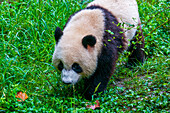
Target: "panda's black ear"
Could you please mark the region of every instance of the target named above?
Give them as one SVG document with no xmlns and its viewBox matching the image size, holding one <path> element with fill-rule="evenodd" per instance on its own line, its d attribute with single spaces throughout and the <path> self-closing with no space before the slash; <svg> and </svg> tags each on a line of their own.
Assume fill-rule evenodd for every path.
<svg viewBox="0 0 170 113">
<path fill-rule="evenodd" d="M 63 34 L 62 30 L 58 27 L 57 27 L 55 31 L 54 37 L 55 37 L 56 42 L 57 44 L 60 38 Z"/>
<path fill-rule="evenodd" d="M 88 46 L 93 47 L 96 43 L 96 38 L 95 37 L 91 35 L 89 35 L 85 36 L 82 40 L 82 43 L 85 48 L 86 48 L 87 50 Z"/>
</svg>

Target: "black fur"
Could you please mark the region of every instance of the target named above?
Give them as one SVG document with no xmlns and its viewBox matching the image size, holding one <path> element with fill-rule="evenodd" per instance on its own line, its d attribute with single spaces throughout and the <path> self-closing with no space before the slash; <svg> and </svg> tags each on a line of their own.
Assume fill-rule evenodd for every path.
<svg viewBox="0 0 170 113">
<path fill-rule="evenodd" d="M 89 35 L 85 36 L 82 40 L 82 42 L 83 46 L 87 49 L 87 45 L 91 46 L 92 48 L 96 43 L 96 38 L 95 37 L 91 35 Z"/>
<path fill-rule="evenodd" d="M 123 32 L 123 30 L 119 27 L 117 26 L 118 22 L 116 18 L 107 10 L 99 6 L 90 6 L 92 7 L 87 7 L 87 9 L 98 9 L 102 10 L 105 15 L 105 32 L 103 40 L 103 46 L 101 54 L 98 57 L 98 63 L 97 68 L 94 74 L 88 79 L 86 79 L 85 89 L 86 88 L 88 88 L 85 93 L 85 98 L 90 100 L 91 99 L 93 94 L 94 94 L 95 88 L 99 85 L 97 92 L 95 92 L 96 94 L 105 90 L 109 81 L 110 77 L 113 73 L 113 71 L 115 67 L 116 62 L 118 58 L 118 53 L 123 51 L 125 46 L 125 42 L 126 42 L 124 38 L 125 38 L 124 34 L 119 32 Z M 110 33 L 106 31 L 109 30 L 113 32 L 115 34 L 110 34 Z M 113 38 L 114 36 L 115 38 L 115 39 Z M 113 23 L 114 21 L 114 25 Z"/>
<path fill-rule="evenodd" d="M 64 67 L 63 62 L 62 64 L 61 60 L 58 66 L 59 71 L 62 71 Z"/>
<path fill-rule="evenodd" d="M 62 30 L 58 27 L 57 27 L 55 31 L 54 38 L 55 36 L 56 43 L 56 45 L 63 34 Z"/>
<path fill-rule="evenodd" d="M 81 73 L 83 71 L 81 67 L 80 68 L 79 64 L 75 63 L 72 65 L 72 69 L 77 73 Z"/>
<path fill-rule="evenodd" d="M 144 61 L 144 57 L 145 55 L 143 50 L 141 49 L 144 49 L 144 39 L 142 31 L 141 26 L 140 27 L 136 33 L 136 34 L 133 40 L 131 40 L 131 45 L 128 49 L 129 52 L 130 50 L 131 54 L 129 55 L 128 62 L 126 65 L 127 67 L 131 67 L 136 65 L 140 63 L 143 63 Z M 136 44 L 132 44 L 132 41 L 136 42 Z"/>
</svg>

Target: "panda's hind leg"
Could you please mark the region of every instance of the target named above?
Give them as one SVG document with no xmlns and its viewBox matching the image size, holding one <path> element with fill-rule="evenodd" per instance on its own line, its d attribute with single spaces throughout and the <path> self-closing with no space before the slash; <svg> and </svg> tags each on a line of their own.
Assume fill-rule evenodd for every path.
<svg viewBox="0 0 170 113">
<path fill-rule="evenodd" d="M 130 51 L 130 55 L 128 57 L 128 62 L 126 66 L 128 67 L 137 66 L 135 65 L 140 64 L 144 62 L 144 49 L 143 51 L 144 47 L 144 39 L 142 31 L 141 26 L 140 26 L 135 35 L 133 39 L 132 41 L 131 39 L 131 44 L 129 48 L 128 47 L 128 51 Z"/>
</svg>

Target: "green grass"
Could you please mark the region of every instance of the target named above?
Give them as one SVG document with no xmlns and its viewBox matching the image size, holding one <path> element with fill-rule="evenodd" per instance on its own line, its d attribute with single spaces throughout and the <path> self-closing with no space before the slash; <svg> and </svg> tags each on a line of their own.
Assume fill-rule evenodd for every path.
<svg viewBox="0 0 170 113">
<path fill-rule="evenodd" d="M 60 77 L 52 65 L 52 56 L 54 49 L 55 42 L 53 34 L 57 25 L 63 28 L 69 16 L 80 9 L 84 8 L 89 0 L 85 2 L 69 0 L 60 0 L 56 1 L 49 0 L 38 2 L 35 0 L 29 0 L 25 3 L 24 0 L 17 0 L 10 3 L 4 2 L 0 4 L 0 84 L 0 112 L 76 112 L 119 112 L 170 112 L 169 107 L 170 109 L 170 85 L 169 81 L 170 73 L 170 49 L 169 42 L 170 44 L 168 20 L 170 14 L 169 3 L 165 0 L 150 0 L 149 2 L 145 0 L 138 0 L 140 17 L 142 22 L 142 26 L 145 38 L 145 46 L 146 60 L 144 64 L 131 69 L 124 67 L 124 64 L 127 60 L 127 56 L 125 52 L 119 59 L 117 67 L 113 76 L 112 77 L 105 94 L 98 97 L 100 104 L 100 109 L 94 110 L 86 108 L 86 101 L 78 91 L 81 88 L 79 83 L 79 87 L 69 86 L 62 83 Z M 18 102 L 15 96 L 19 90 L 27 93 L 28 99 L 23 102 Z M 96 100 L 95 98 L 92 102 Z"/>
</svg>

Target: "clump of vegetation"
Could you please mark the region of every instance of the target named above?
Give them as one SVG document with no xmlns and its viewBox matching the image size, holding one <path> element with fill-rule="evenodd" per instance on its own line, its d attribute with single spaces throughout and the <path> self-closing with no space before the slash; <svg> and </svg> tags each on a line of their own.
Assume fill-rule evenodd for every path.
<svg viewBox="0 0 170 113">
<path fill-rule="evenodd" d="M 170 69 L 169 65 L 170 60 L 169 55 L 170 55 L 169 24 L 169 2 L 165 0 L 138 0 L 139 10 L 142 23 L 142 27 L 145 38 L 145 46 L 144 50 L 146 54 L 146 60 L 144 64 L 133 68 L 134 69 L 125 68 L 123 63 L 127 61 L 126 52 L 124 56 L 120 57 L 118 63 L 117 68 L 112 78 L 104 95 L 102 95 L 97 98 L 100 103 L 100 109 L 94 110 L 86 108 L 86 101 L 74 86 L 69 86 L 65 85 L 61 82 L 60 77 L 52 65 L 51 61 L 55 43 L 54 37 L 53 37 L 56 26 L 60 26 L 62 28 L 71 14 L 85 7 L 87 3 L 92 0 L 85 1 L 61 0 L 48 0 L 44 1 L 30 0 L 26 1 L 18 0 L 8 2 L 4 1 L 0 3 L 0 52 L 0 64 L 1 68 L 0 73 L 0 112 L 86 112 L 90 111 L 95 112 L 160 112 L 169 112 L 169 107 L 170 87 L 169 81 Z M 29 97 L 23 101 L 18 101 L 17 94 L 18 92 L 22 92 L 26 95 Z M 96 102 L 94 98 L 93 102 Z"/>
</svg>

